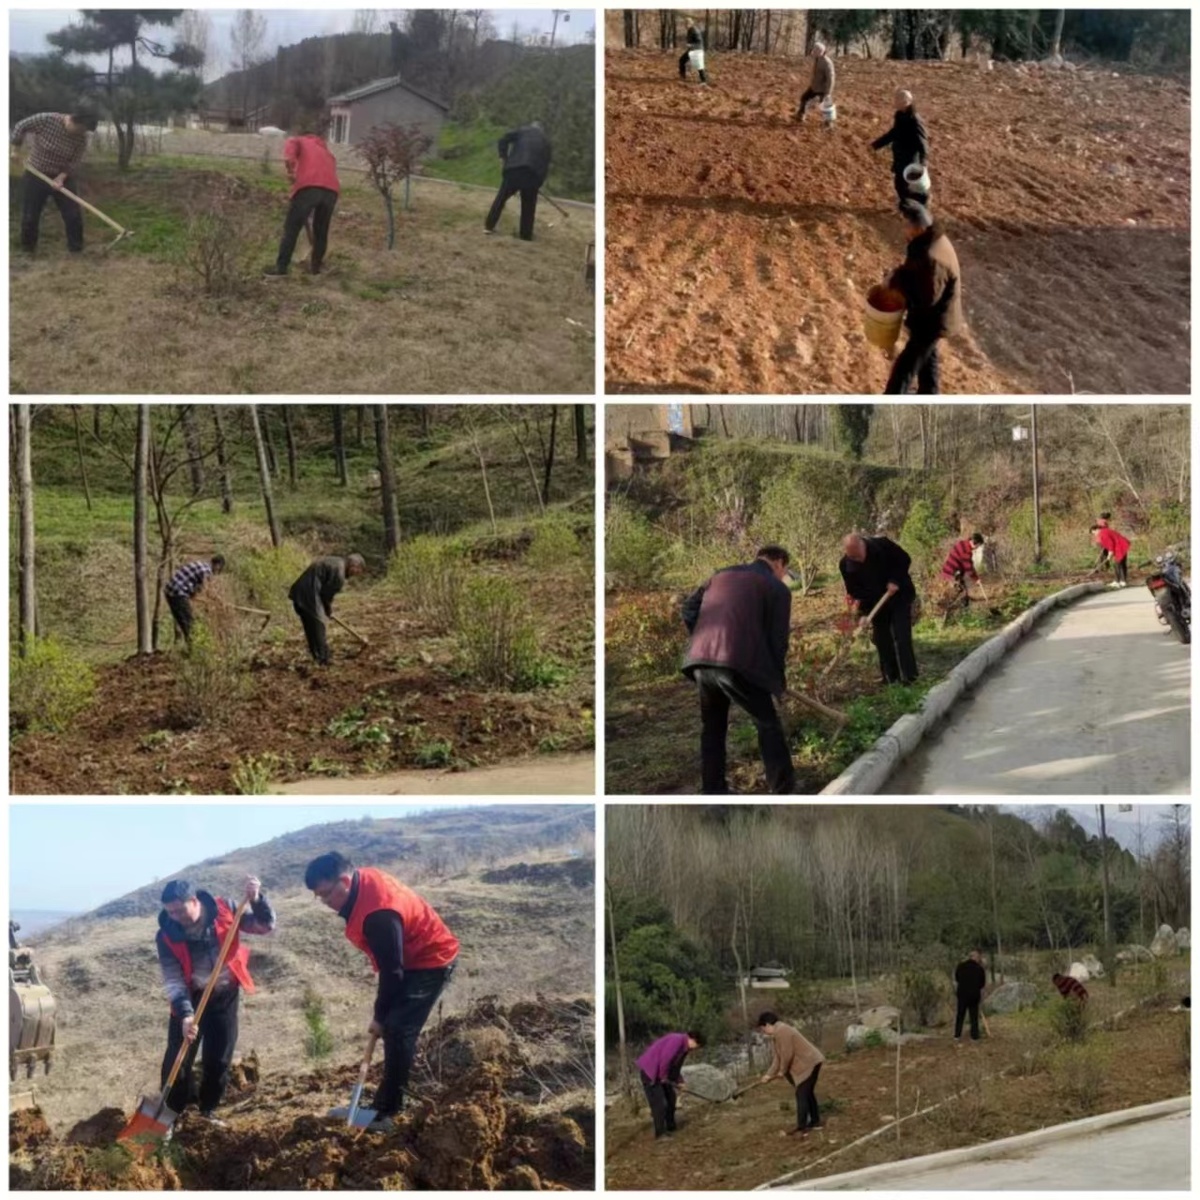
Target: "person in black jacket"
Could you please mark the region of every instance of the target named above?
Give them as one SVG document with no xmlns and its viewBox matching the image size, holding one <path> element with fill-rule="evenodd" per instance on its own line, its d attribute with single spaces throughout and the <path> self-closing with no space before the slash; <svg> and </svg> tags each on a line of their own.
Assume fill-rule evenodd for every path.
<svg viewBox="0 0 1200 1200">
<path fill-rule="evenodd" d="M 342 591 L 347 580 L 365 572 L 365 562 L 361 555 L 351 554 L 346 557 L 329 556 L 314 561 L 293 584 L 288 595 L 303 626 L 310 654 L 317 665 L 328 666 L 330 658 L 325 629 L 327 617 L 331 616 L 334 597 Z"/>
<path fill-rule="evenodd" d="M 890 145 L 892 153 L 892 171 L 899 205 L 908 199 L 924 200 L 924 197 L 910 191 L 904 179 L 904 169 L 914 163 L 927 164 L 929 150 L 927 130 L 921 117 L 916 113 L 911 92 L 898 89 L 895 95 L 895 111 L 892 128 L 871 143 L 872 150 L 878 150 Z"/>
<path fill-rule="evenodd" d="M 704 51 L 704 36 L 695 23 L 691 22 L 687 28 L 686 37 L 687 48 L 679 60 L 679 73 L 681 81 L 686 81 L 686 75 L 689 64 L 696 65 L 700 84 L 707 84 Z"/>
<path fill-rule="evenodd" d="M 983 991 L 986 985 L 986 973 L 982 963 L 982 957 L 979 949 L 973 949 L 966 960 L 960 963 L 955 970 L 956 998 L 956 1010 L 954 1039 L 960 1043 L 965 1014 L 970 1014 L 970 1035 L 973 1041 L 979 1041 L 979 1010 Z"/>
<path fill-rule="evenodd" d="M 861 628 L 865 628 L 868 617 L 880 599 L 887 595 L 888 599 L 871 620 L 872 638 L 877 650 L 884 683 L 911 683 L 918 677 L 918 670 L 912 640 L 912 611 L 916 593 L 909 571 L 912 559 L 901 547 L 886 537 L 866 537 L 851 533 L 842 540 L 844 554 L 839 567 L 853 611 L 859 618 Z"/>
<path fill-rule="evenodd" d="M 772 699 L 786 690 L 785 667 L 790 631 L 791 592 L 784 583 L 790 557 L 782 546 L 763 546 L 754 562 L 721 570 L 683 602 L 682 617 L 691 636 L 682 671 L 699 686 L 701 717 L 702 794 L 727 794 L 726 743 L 731 702 L 744 710 L 754 721 L 770 790 L 778 795 L 792 792 L 796 779 L 782 721 Z"/>
<path fill-rule="evenodd" d="M 551 160 L 551 145 L 539 122 L 535 121 L 505 134 L 498 142 L 498 152 L 503 164 L 501 184 L 485 222 L 485 232 L 493 233 L 509 197 L 519 192 L 521 199 L 519 235 L 522 240 L 532 241 L 538 194 L 547 177 Z"/>
</svg>

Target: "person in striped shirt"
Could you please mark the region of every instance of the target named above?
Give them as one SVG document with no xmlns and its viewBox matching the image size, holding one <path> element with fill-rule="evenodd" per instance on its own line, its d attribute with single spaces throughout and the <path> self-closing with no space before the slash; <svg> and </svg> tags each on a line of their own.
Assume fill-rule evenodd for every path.
<svg viewBox="0 0 1200 1200">
<path fill-rule="evenodd" d="M 225 559 L 220 555 L 214 555 L 210 562 L 194 561 L 185 564 L 178 569 L 163 589 L 178 631 L 189 641 L 194 618 L 190 602 L 203 588 L 209 578 L 224 571 Z"/>
<path fill-rule="evenodd" d="M 1064 999 L 1072 998 L 1085 1005 L 1088 1000 L 1088 992 L 1081 983 L 1072 976 L 1055 973 L 1052 977 L 1052 981 L 1057 989 Z"/>
<path fill-rule="evenodd" d="M 97 116 L 91 109 L 81 106 L 70 114 L 45 112 L 32 115 L 17 123 L 10 137 L 13 157 L 19 158 L 22 144 L 26 136 L 31 136 L 32 144 L 27 165 L 49 178 L 49 183 L 26 170 L 22 178 L 21 248 L 29 254 L 37 248 L 41 216 L 47 199 L 52 199 L 63 219 L 68 250 L 75 254 L 83 251 L 83 219 L 80 205 L 62 194 L 62 187 L 79 194 L 74 174 L 87 148 L 88 134 L 97 128 Z"/>
<path fill-rule="evenodd" d="M 968 591 L 968 580 L 978 582 L 978 575 L 974 565 L 975 548 L 983 545 L 985 539 L 981 533 L 975 532 L 968 538 L 964 538 L 955 542 L 941 568 L 941 574 L 943 578 L 955 584 L 959 592 L 965 595 Z"/>
</svg>

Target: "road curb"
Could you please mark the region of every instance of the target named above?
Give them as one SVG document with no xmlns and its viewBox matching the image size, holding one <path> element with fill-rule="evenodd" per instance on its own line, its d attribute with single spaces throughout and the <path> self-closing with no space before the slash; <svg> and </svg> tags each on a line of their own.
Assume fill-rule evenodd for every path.
<svg viewBox="0 0 1200 1200">
<path fill-rule="evenodd" d="M 934 1168 L 991 1159 L 1056 1141 L 1093 1134 L 1105 1130 L 1190 1111 L 1190 1097 L 1185 1096 L 1071 1122 L 971 1147 L 964 1147 L 887 1164 L 883 1164 L 796 1184 L 780 1184 L 777 1189 L 773 1181 L 759 1186 L 753 1190 L 837 1190 L 872 1187 L 872 1182 L 885 1179 L 889 1182 Z M 875 1185 L 886 1190 L 886 1182 Z"/>
<path fill-rule="evenodd" d="M 902 760 L 912 753 L 926 735 L 945 718 L 959 698 L 1010 651 L 1052 610 L 1104 589 L 1108 586 L 1099 582 L 1087 582 L 1070 586 L 1043 599 L 1009 623 L 997 634 L 980 645 L 950 671 L 945 679 L 927 693 L 918 712 L 902 716 L 862 755 L 849 764 L 841 774 L 822 789 L 820 794 L 839 795 L 872 795 L 878 792 Z"/>
</svg>

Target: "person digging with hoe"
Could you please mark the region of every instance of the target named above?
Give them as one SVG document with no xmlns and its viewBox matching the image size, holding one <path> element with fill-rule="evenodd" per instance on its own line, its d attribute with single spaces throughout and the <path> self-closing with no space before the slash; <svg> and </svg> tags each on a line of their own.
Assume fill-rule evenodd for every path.
<svg viewBox="0 0 1200 1200">
<path fill-rule="evenodd" d="M 460 946 L 435 910 L 423 898 L 383 870 L 366 867 L 355 868 L 350 859 L 333 850 L 308 863 L 304 885 L 325 905 L 345 921 L 345 937 L 366 955 L 379 979 L 369 1032 L 367 1062 L 378 1038 L 384 1042 L 384 1073 L 373 1103 L 374 1117 L 366 1129 L 384 1133 L 394 1128 L 394 1116 L 402 1110 L 420 1032 L 455 970 Z M 346 1116 L 350 1113 L 336 1111 L 331 1115 Z"/>
<path fill-rule="evenodd" d="M 351 554 L 345 557 L 330 556 L 315 560 L 293 584 L 289 592 L 289 597 L 304 629 L 310 655 L 318 665 L 329 666 L 330 654 L 326 634 L 326 619 L 332 616 L 333 598 L 342 591 L 347 580 L 365 572 L 365 561 L 360 554 Z"/>
<path fill-rule="evenodd" d="M 782 721 L 773 699 L 786 691 L 785 667 L 790 633 L 791 592 L 783 581 L 788 573 L 789 554 L 782 546 L 770 545 L 760 549 L 754 562 L 720 570 L 685 600 L 681 614 L 690 638 L 681 672 L 697 684 L 700 699 L 702 780 L 702 794 L 727 794 L 726 744 L 731 703 L 749 714 L 757 729 L 760 751 L 771 792 L 784 795 L 794 791 L 794 769 Z"/>
<path fill-rule="evenodd" d="M 41 216 L 47 199 L 52 199 L 63 220 L 68 252 L 81 253 L 84 246 L 83 214 L 79 204 L 61 193 L 64 187 L 78 196 L 79 187 L 74 175 L 87 149 L 88 134 L 96 130 L 98 122 L 96 112 L 87 105 L 79 105 L 69 114 L 46 112 L 33 115 L 17 123 L 11 134 L 12 156 L 19 160 L 24 137 L 31 135 L 33 145 L 28 157 L 28 166 L 50 178 L 49 184 L 25 169 L 22 179 L 21 249 L 31 255 L 37 248 Z"/>
<path fill-rule="evenodd" d="M 532 241 L 538 194 L 547 177 L 551 160 L 551 145 L 539 121 L 506 133 L 498 142 L 498 151 L 502 164 L 502 181 L 485 222 L 485 233 L 493 233 L 508 200 L 515 194 L 520 193 L 521 207 L 519 235 L 522 240 Z"/>
<path fill-rule="evenodd" d="M 689 1052 L 703 1046 L 704 1040 L 699 1032 L 678 1032 L 664 1035 L 652 1043 L 636 1061 L 641 1081 L 651 1114 L 655 1138 L 659 1139 L 676 1132 L 676 1113 L 677 1091 L 687 1091 L 681 1075 L 682 1065 Z"/>
<path fill-rule="evenodd" d="M 852 613 L 858 618 L 860 631 L 870 627 L 884 683 L 913 683 L 919 674 L 912 640 L 913 609 L 917 593 L 910 574 L 911 558 L 900 546 L 883 536 L 869 537 L 850 533 L 842 541 L 843 556 L 839 565 Z"/>
<path fill-rule="evenodd" d="M 190 602 L 200 594 L 209 579 L 223 572 L 225 565 L 225 558 L 219 554 L 213 556 L 209 563 L 198 560 L 184 564 L 174 574 L 163 589 L 178 633 L 188 642 L 195 619 Z"/>
<path fill-rule="evenodd" d="M 220 955 L 221 947 L 234 922 L 237 906 L 231 901 L 194 888 L 187 880 L 173 880 L 163 888 L 156 940 L 157 957 L 170 1010 L 167 1045 L 162 1064 L 161 1084 L 164 1088 L 183 1042 L 191 1043 L 182 1068 L 165 1099 L 173 1113 L 181 1113 L 189 1102 L 196 1098 L 202 1118 L 222 1126 L 213 1114 L 223 1098 L 237 1041 L 240 992 L 253 993 L 255 989 L 249 970 L 249 950 L 240 943 L 241 934 L 268 935 L 274 930 L 277 918 L 256 877 L 246 878 L 244 892 L 249 908 L 241 917 L 232 946 L 199 1022 L 194 1014 Z M 202 1057 L 202 1078 L 197 1090 L 194 1079 L 194 1065 L 198 1051 Z"/>
<path fill-rule="evenodd" d="M 303 122 L 299 127 L 298 133 L 284 143 L 284 163 L 291 186 L 291 196 L 276 262 L 263 272 L 266 278 L 286 277 L 300 231 L 311 223 L 311 254 L 309 269 L 311 275 L 319 275 L 327 251 L 329 230 L 340 192 L 336 160 L 316 122 Z"/>
<path fill-rule="evenodd" d="M 807 1137 L 810 1130 L 821 1127 L 819 1108 L 815 1095 L 815 1088 L 820 1069 L 825 1059 L 821 1051 L 792 1026 L 780 1021 L 777 1015 L 770 1011 L 761 1013 L 756 1024 L 756 1031 L 768 1037 L 772 1044 L 773 1060 L 760 1082 L 766 1083 L 778 1078 L 786 1078 L 795 1089 L 796 1107 L 796 1126 L 787 1136 Z"/>
<path fill-rule="evenodd" d="M 1114 570 L 1114 582 L 1109 586 L 1115 588 L 1124 588 L 1128 586 L 1128 571 L 1127 560 L 1131 542 L 1112 527 L 1106 521 L 1103 525 L 1099 523 L 1093 525 L 1090 529 L 1093 543 L 1101 548 L 1099 561 L 1093 571 L 1100 571 L 1111 558 Z"/>
</svg>

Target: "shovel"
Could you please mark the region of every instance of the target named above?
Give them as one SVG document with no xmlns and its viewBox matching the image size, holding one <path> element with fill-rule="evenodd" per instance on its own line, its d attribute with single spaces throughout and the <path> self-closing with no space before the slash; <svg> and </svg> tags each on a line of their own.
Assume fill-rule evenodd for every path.
<svg viewBox="0 0 1200 1200">
<path fill-rule="evenodd" d="M 353 1127 L 356 1123 L 356 1119 L 361 1111 L 364 1116 L 368 1116 L 367 1125 L 374 1117 L 374 1112 L 370 1110 L 360 1110 L 360 1103 L 370 1064 L 378 1038 L 378 1034 L 372 1033 L 369 1039 L 367 1049 L 361 1066 L 358 1080 L 352 1092 L 347 1121 L 347 1125 Z"/>
<path fill-rule="evenodd" d="M 171 1129 L 179 1114 L 168 1107 L 167 1099 L 192 1044 L 184 1038 L 161 1093 L 150 1095 L 143 1098 L 134 1114 L 117 1136 L 118 1141 L 132 1141 L 143 1155 L 169 1135 Z M 243 917 L 251 902 L 245 898 L 237 910 L 233 921 L 222 945 L 219 956 L 195 1012 L 195 1020 L 198 1027 L 212 992 L 222 971 Z"/>
<path fill-rule="evenodd" d="M 126 229 L 92 205 L 64 187 L 57 187 L 57 191 L 74 201 L 110 226 L 118 231 L 118 235 L 105 249 L 110 249 L 125 238 L 133 236 L 133 231 Z M 29 164 L 25 164 L 25 170 L 37 178 L 54 187 L 51 179 Z"/>
</svg>

